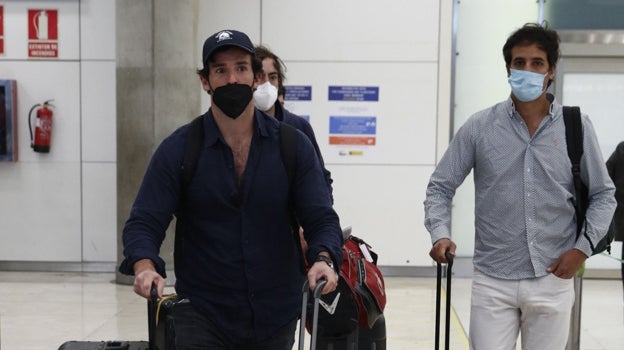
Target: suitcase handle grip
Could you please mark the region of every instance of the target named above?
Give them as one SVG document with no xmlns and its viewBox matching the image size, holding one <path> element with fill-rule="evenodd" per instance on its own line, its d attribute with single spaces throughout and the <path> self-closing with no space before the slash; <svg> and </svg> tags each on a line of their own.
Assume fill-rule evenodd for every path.
<svg viewBox="0 0 624 350">
<path fill-rule="evenodd" d="M 321 296 L 323 288 L 324 288 L 327 283 L 327 281 L 326 279 L 322 279 L 318 281 L 317 280 L 317 284 L 314 290 L 313 295 L 314 298 L 317 299 Z"/>
<path fill-rule="evenodd" d="M 320 279 L 317 283 L 317 285 L 314 291 L 313 292 L 313 296 L 314 298 L 318 298 L 321 296 L 323 288 L 324 288 L 328 281 L 324 279 Z M 309 285 L 309 281 L 306 279 L 303 285 L 302 290 L 303 293 L 307 293 L 310 287 Z"/>
<path fill-rule="evenodd" d="M 152 283 L 150 291 L 150 299 L 155 301 L 156 300 L 158 299 L 158 291 L 156 283 Z"/>
<path fill-rule="evenodd" d="M 450 251 L 447 250 L 445 253 L 445 256 L 447 260 L 447 265 L 451 267 L 452 267 L 453 263 L 454 257 L 450 252 Z"/>
</svg>

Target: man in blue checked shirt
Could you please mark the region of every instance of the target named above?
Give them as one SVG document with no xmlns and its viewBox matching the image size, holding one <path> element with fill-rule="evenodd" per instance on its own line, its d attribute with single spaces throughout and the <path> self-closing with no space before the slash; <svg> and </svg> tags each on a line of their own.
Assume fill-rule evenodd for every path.
<svg viewBox="0 0 624 350">
<path fill-rule="evenodd" d="M 588 239 L 583 235 L 576 239 L 576 224 L 574 204 L 574 184 L 567 149 L 562 107 L 547 90 L 554 77 L 559 54 L 559 36 L 555 31 L 535 24 L 527 24 L 512 34 L 504 45 L 503 50 L 511 91 L 509 99 L 471 116 L 458 131 L 430 179 L 425 202 L 425 226 L 430 233 L 433 245 L 429 255 L 438 262 L 446 263 L 445 252 L 455 253 L 456 245 L 451 239 L 450 228 L 451 205 L 456 189 L 474 169 L 475 195 L 475 245 L 470 327 L 470 347 L 477 350 L 514 349 L 519 332 L 524 350 L 565 349 L 568 337 L 571 311 L 574 301 L 573 277 L 592 251 Z M 605 236 L 615 208 L 614 186 L 608 175 L 593 127 L 587 115 L 582 115 L 584 152 L 581 161 L 581 175 L 589 190 L 589 207 L 587 211 L 587 236 L 594 242 Z"/>
</svg>

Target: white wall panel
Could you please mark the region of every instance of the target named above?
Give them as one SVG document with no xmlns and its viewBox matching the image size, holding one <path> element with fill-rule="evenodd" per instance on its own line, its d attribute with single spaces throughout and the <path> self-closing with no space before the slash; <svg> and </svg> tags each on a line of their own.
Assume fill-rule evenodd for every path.
<svg viewBox="0 0 624 350">
<path fill-rule="evenodd" d="M 82 170 L 82 179 L 83 199 L 82 203 L 83 213 L 82 229 L 83 235 L 82 240 L 83 260 L 92 262 L 115 261 L 117 256 L 117 244 L 116 195 L 117 191 L 116 174 L 116 163 L 83 163 Z"/>
<path fill-rule="evenodd" d="M 264 0 L 262 11 L 262 41 L 276 51 L 281 58 L 286 60 L 321 61 L 436 61 L 438 56 L 439 0 L 390 0 L 382 2 L 371 0 L 320 0 L 312 1 Z"/>
<path fill-rule="evenodd" d="M 80 31 L 79 20 L 79 0 L 57 0 L 55 1 L 3 1 L 4 11 L 4 20 L 5 56 L 0 56 L 0 60 L 5 59 L 28 59 L 28 9 L 52 9 L 58 10 L 58 58 L 51 58 L 45 60 L 74 60 L 79 58 L 79 35 Z"/>
<path fill-rule="evenodd" d="M 80 41 L 81 59 L 100 59 L 115 60 L 116 55 L 115 10 L 115 0 L 82 0 L 80 3 Z"/>
<path fill-rule="evenodd" d="M 81 117 L 81 105 L 94 103 L 94 106 L 85 106 L 85 110 L 108 114 L 108 124 L 93 126 L 104 133 L 96 136 L 114 136 L 115 103 L 115 61 L 103 64 L 93 63 L 81 68 L 80 58 L 80 5 L 85 5 L 87 11 L 94 6 L 107 17 L 108 28 L 95 29 L 94 18 L 82 21 L 92 30 L 84 33 L 82 38 L 107 54 L 106 58 L 114 60 L 114 1 L 54 1 L 4 1 L 4 24 L 5 54 L 0 59 L 0 78 L 17 80 L 18 96 L 18 125 L 19 163 L 0 163 L 0 210 L 3 224 L 0 228 L 0 260 L 27 261 L 82 262 L 83 255 L 93 261 L 115 261 L 115 227 L 112 230 L 113 239 L 108 239 L 102 232 L 111 235 L 109 226 L 116 226 L 115 215 L 116 201 L 114 197 L 116 176 L 114 163 L 85 167 L 86 178 L 82 178 L 81 163 Z M 27 59 L 27 9 L 58 9 L 59 57 L 47 59 Z M 51 150 L 47 155 L 31 151 L 28 121 L 28 113 L 31 107 L 53 98 L 54 111 Z M 115 161 L 115 137 L 104 140 L 100 138 L 87 155 L 100 160 Z M 88 229 L 83 232 L 83 191 L 88 195 L 84 204 L 89 216 Z M 93 84 L 81 89 L 81 69 L 85 80 L 92 78 Z M 96 54 L 88 44 L 85 48 L 92 59 Z M 83 233 L 85 237 L 84 246 L 92 249 L 82 252 Z M 93 100 L 80 100 L 83 94 Z M 94 197 L 98 199 L 96 208 Z"/>
<path fill-rule="evenodd" d="M 79 63 L 62 61 L 57 62 L 45 61 L 0 61 L 0 77 L 17 80 L 18 100 L 18 136 L 19 158 L 21 162 L 76 162 L 80 160 L 80 94 Z M 48 99 L 53 99 L 54 110 L 50 152 L 46 154 L 33 152 L 30 147 L 30 136 L 28 122 L 28 112 L 34 104 L 41 104 Z M 35 120 L 35 115 L 33 111 L 33 127 Z"/>
<path fill-rule="evenodd" d="M 116 76 L 115 61 L 83 61 L 81 65 L 81 111 L 82 161 L 111 162 L 116 161 Z"/>
<path fill-rule="evenodd" d="M 362 63 L 358 62 L 340 63 L 308 62 L 287 62 L 287 85 L 312 85 L 312 97 L 310 121 L 314 128 L 318 143 L 322 150 L 326 163 L 355 164 L 435 164 L 436 123 L 437 113 L 437 63 Z M 377 125 L 377 145 L 366 147 L 364 157 L 345 157 L 340 155 L 341 150 L 350 148 L 329 145 L 329 129 L 330 103 L 336 102 L 328 102 L 328 88 L 332 85 L 379 86 L 379 94 Z"/>
<path fill-rule="evenodd" d="M 426 185 L 434 166 L 366 166 L 332 165 L 328 169 L 332 172 L 335 206 L 343 227 L 349 225 L 353 226 L 353 234 L 366 240 L 379 255 L 379 266 L 431 266 L 432 262 L 428 254 L 431 244 L 430 236 L 424 227 L 424 216 L 423 201 L 425 197 Z"/>
<path fill-rule="evenodd" d="M 0 187 L 1 198 L 0 209 L 2 220 L 0 227 L 0 260 L 11 261 L 80 261 L 81 212 L 80 203 L 80 163 L 19 162 L 17 163 L 0 163 L 0 172 L 1 176 Z"/>
</svg>

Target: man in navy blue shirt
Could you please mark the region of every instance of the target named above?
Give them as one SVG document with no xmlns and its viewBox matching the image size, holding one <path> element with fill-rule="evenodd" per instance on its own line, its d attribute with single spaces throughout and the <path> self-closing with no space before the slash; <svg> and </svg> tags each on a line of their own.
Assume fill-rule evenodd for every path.
<svg viewBox="0 0 624 350">
<path fill-rule="evenodd" d="M 174 254 L 177 294 L 190 302 L 179 304 L 173 311 L 177 349 L 291 349 L 301 304 L 301 287 L 304 279 L 289 216 L 289 182 L 280 151 L 279 122 L 254 108 L 253 91 L 261 77 L 261 63 L 256 59 L 253 45 L 246 34 L 233 30 L 224 30 L 209 37 L 203 45 L 203 69 L 198 71 L 202 86 L 211 96 L 211 107 L 203 117 L 204 138 L 195 173 L 183 194 L 181 190 L 181 166 L 189 125 L 182 126 L 161 143 L 151 160 L 123 232 L 124 256 L 120 272 L 135 275 L 134 291 L 148 299 L 152 283 L 157 285 L 160 296 L 165 284 L 165 265 L 158 252 L 171 219 L 176 216 L 176 243 Z M 297 218 L 304 229 L 308 248 L 305 256 L 310 265 L 307 276 L 312 289 L 320 279 L 327 279 L 323 294 L 334 291 L 338 280 L 336 269 L 342 262 L 342 235 L 338 217 L 334 210 L 321 165 L 310 141 L 303 133 L 297 132 L 297 161 L 293 188 Z"/>
</svg>

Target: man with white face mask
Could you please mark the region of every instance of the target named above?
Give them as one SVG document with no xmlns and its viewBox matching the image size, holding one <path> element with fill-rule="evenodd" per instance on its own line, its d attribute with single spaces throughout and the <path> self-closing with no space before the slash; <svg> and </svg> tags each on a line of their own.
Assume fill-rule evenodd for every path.
<svg viewBox="0 0 624 350">
<path fill-rule="evenodd" d="M 521 334 L 522 350 L 564 349 L 568 339 L 571 311 L 575 299 L 572 279 L 588 256 L 593 255 L 590 242 L 598 242 L 606 233 L 615 208 L 614 186 L 607 173 L 594 130 L 587 115 L 582 115 L 583 137 L 583 155 L 581 161 L 581 176 L 588 188 L 589 205 L 585 231 L 577 240 L 574 201 L 575 192 L 570 160 L 567 153 L 566 135 L 561 106 L 547 90 L 554 77 L 559 54 L 559 35 L 554 31 L 536 24 L 527 24 L 513 33 L 502 48 L 512 95 L 508 99 L 473 115 L 461 126 L 430 178 L 425 203 L 425 226 L 430 233 L 433 246 L 429 254 L 436 261 L 446 263 L 445 251 L 455 255 L 456 245 L 451 239 L 450 218 L 453 195 L 467 175 L 474 169 L 475 197 L 475 243 L 470 328 L 470 348 L 479 350 L 516 349 L 517 337 Z"/>
<path fill-rule="evenodd" d="M 262 63 L 263 74 L 259 82 L 258 88 L 254 92 L 254 103 L 256 108 L 277 119 L 296 128 L 304 133 L 311 141 L 316 151 L 319 160 L 322 165 L 328 189 L 331 195 L 333 191 L 331 174 L 329 170 L 325 167 L 322 155 L 314 134 L 312 127 L 306 119 L 292 113 L 283 107 L 282 103 L 279 99 L 284 97 L 285 92 L 285 88 L 283 84 L 285 77 L 284 72 L 285 68 L 283 63 L 280 58 L 265 46 L 256 46 L 256 56 Z"/>
</svg>

